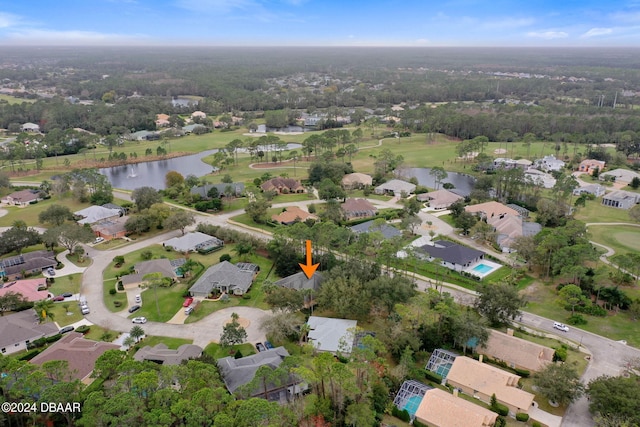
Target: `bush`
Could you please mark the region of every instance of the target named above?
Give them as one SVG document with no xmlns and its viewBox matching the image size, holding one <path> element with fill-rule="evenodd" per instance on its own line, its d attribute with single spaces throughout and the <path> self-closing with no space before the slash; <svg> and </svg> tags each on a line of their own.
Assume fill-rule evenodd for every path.
<svg viewBox="0 0 640 427">
<path fill-rule="evenodd" d="M 508 416 L 509 412 L 509 411 L 508 407 L 500 403 L 496 402 L 494 406 L 493 404 L 490 409 L 495 412 L 502 416 Z"/>
<path fill-rule="evenodd" d="M 425 377 L 430 381 L 434 382 L 438 384 L 441 384 L 442 380 L 442 376 L 438 375 L 438 374 L 428 370 L 425 370 L 424 373 Z"/>
<path fill-rule="evenodd" d="M 121 266 L 125 261 L 124 256 L 117 256 L 113 258 L 113 262 L 115 263 L 117 267 Z"/>
<path fill-rule="evenodd" d="M 242 299 L 248 300 L 252 297 L 248 294 L 246 293 L 242 295 Z"/>
<path fill-rule="evenodd" d="M 120 307 L 122 306 L 122 302 L 120 301 L 114 301 L 114 306 L 116 307 Z"/>
<path fill-rule="evenodd" d="M 76 332 L 84 334 L 90 331 L 90 326 L 86 325 L 81 325 L 75 329 Z"/>
<path fill-rule="evenodd" d="M 514 370 L 516 374 L 522 377 L 523 378 L 528 378 L 530 375 L 530 371 L 524 369 L 520 369 L 516 368 Z"/>
<path fill-rule="evenodd" d="M 583 325 L 587 324 L 587 320 L 580 314 L 574 314 L 567 319 L 567 323 L 571 324 L 572 325 Z"/>
<path fill-rule="evenodd" d="M 399 409 L 394 405 L 392 411 L 392 415 L 397 418 L 403 421 L 408 422 L 412 419 L 409 413 L 406 409 L 401 410 Z"/>
<path fill-rule="evenodd" d="M 524 422 L 528 421 L 529 417 L 529 415 L 525 413 L 517 413 L 516 416 L 516 420 L 519 421 Z"/>
<path fill-rule="evenodd" d="M 120 291 L 124 291 L 124 284 L 123 286 L 122 282 L 118 282 L 117 287 L 118 290 Z"/>
<path fill-rule="evenodd" d="M 18 358 L 19 360 L 28 361 L 32 359 L 39 354 L 42 350 L 38 349 L 33 349 L 24 354 Z"/>
<path fill-rule="evenodd" d="M 237 349 L 234 354 L 234 359 L 239 359 L 243 357 L 243 355 L 240 350 L 241 349 Z"/>
<path fill-rule="evenodd" d="M 500 417 L 497 417 L 494 427 L 506 427 L 507 424 L 505 418 L 502 417 L 502 416 L 498 416 Z"/>
<path fill-rule="evenodd" d="M 554 352 L 553 360 L 554 362 L 559 361 L 565 362 L 567 358 L 567 353 L 568 349 L 566 345 L 562 344 L 559 348 L 555 349 L 555 354 Z"/>
<path fill-rule="evenodd" d="M 542 425 L 537 421 L 533 421 L 532 426 L 530 427 L 542 427 Z"/>
<path fill-rule="evenodd" d="M 152 251 L 148 250 L 146 250 L 141 253 L 141 258 L 144 260 L 150 260 L 153 256 L 153 255 Z"/>
<path fill-rule="evenodd" d="M 416 419 L 414 419 L 413 424 L 414 427 L 429 427 L 427 426 Z"/>
<path fill-rule="evenodd" d="M 111 295 L 115 295 L 117 292 L 115 288 L 111 288 L 110 290 L 109 288 L 109 294 Z"/>
<path fill-rule="evenodd" d="M 231 259 L 231 255 L 229 254 L 224 254 L 220 256 L 219 261 L 222 262 L 227 261 L 228 263 Z"/>
</svg>

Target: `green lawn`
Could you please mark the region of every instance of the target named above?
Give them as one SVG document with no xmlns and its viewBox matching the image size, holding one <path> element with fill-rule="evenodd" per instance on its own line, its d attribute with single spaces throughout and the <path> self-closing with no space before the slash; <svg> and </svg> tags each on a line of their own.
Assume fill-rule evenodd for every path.
<svg viewBox="0 0 640 427">
<path fill-rule="evenodd" d="M 208 355 L 215 359 L 223 358 L 233 354 L 238 350 L 240 350 L 243 356 L 247 356 L 258 353 L 257 352 L 253 345 L 249 343 L 246 343 L 232 346 L 225 348 L 219 344 L 213 342 L 206 346 L 203 352 Z"/>
<path fill-rule="evenodd" d="M 140 348 L 148 345 L 152 347 L 160 343 L 166 344 L 169 349 L 176 349 L 185 344 L 192 344 L 193 340 L 178 338 L 159 336 L 148 336 L 143 339 L 136 347 Z M 144 330 L 144 325 L 142 327 Z"/>
<path fill-rule="evenodd" d="M 579 207 L 574 217 L 577 219 L 586 223 L 617 222 L 631 222 L 627 210 L 608 207 L 601 204 L 601 199 L 596 199 L 594 200 L 588 200 L 585 207 Z"/>
<path fill-rule="evenodd" d="M 98 325 L 91 325 L 89 332 L 84 336 L 88 339 L 99 341 L 105 341 L 110 342 L 118 337 L 119 333 L 102 327 Z"/>
<path fill-rule="evenodd" d="M 182 309 L 183 297 L 184 292 L 189 289 L 185 283 L 176 283 L 169 287 L 162 287 L 144 290 L 141 294 L 142 298 L 142 308 L 128 316 L 131 318 L 141 316 L 147 317 L 149 321 L 166 322 L 172 318 L 178 310 Z"/>
<path fill-rule="evenodd" d="M 83 316 L 81 312 L 77 301 L 71 301 L 69 302 L 55 302 L 51 311 L 54 317 L 53 320 L 57 322 L 60 327 L 66 326 L 76 322 L 82 320 Z M 67 304 L 67 308 L 63 307 Z"/>
<path fill-rule="evenodd" d="M 39 214 L 50 206 L 56 204 L 61 204 L 69 208 L 73 212 L 78 211 L 91 205 L 88 203 L 81 203 L 76 201 L 71 198 L 65 198 L 53 197 L 50 199 L 41 201 L 36 204 L 22 208 L 11 206 L 4 207 L 9 212 L 4 216 L 0 218 L 0 227 L 12 225 L 14 221 L 21 220 L 30 226 L 40 226 L 38 219 Z"/>
<path fill-rule="evenodd" d="M 77 293 L 80 291 L 82 276 L 81 272 L 76 274 L 54 278 L 54 282 L 50 285 L 48 289 L 52 294 L 57 295 L 68 292 Z"/>
<path fill-rule="evenodd" d="M 29 103 L 33 103 L 36 101 L 35 99 L 19 98 L 9 95 L 4 94 L 0 94 L 0 101 L 5 101 L 9 103 L 10 104 L 20 104 L 24 102 Z"/>
<path fill-rule="evenodd" d="M 589 232 L 592 240 L 596 242 L 612 248 L 617 254 L 620 254 L 640 251 L 640 227 L 632 226 L 604 226 L 593 225 L 589 227 Z"/>
<path fill-rule="evenodd" d="M 230 219 L 239 223 L 246 225 L 250 227 L 257 228 L 265 231 L 269 233 L 273 233 L 277 227 L 272 226 L 267 224 L 259 224 L 253 221 L 253 220 L 248 214 L 244 213 L 231 218 Z M 281 213 L 282 208 L 275 209 L 268 209 L 268 218 L 273 214 Z"/>
<path fill-rule="evenodd" d="M 73 254 L 69 254 L 68 256 L 67 254 L 67 259 L 75 265 L 79 267 L 86 267 L 90 265 L 92 260 L 88 257 L 83 257 L 82 261 L 79 260 L 77 255 Z"/>
</svg>

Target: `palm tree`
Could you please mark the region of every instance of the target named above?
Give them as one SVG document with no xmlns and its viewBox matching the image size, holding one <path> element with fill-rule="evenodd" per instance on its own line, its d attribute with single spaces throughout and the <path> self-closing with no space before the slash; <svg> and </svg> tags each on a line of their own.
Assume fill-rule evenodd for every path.
<svg viewBox="0 0 640 427">
<path fill-rule="evenodd" d="M 136 341 L 131 335 L 128 335 L 123 341 L 123 345 L 127 347 L 127 348 L 131 348 Z"/>
<path fill-rule="evenodd" d="M 239 242 L 233 250 L 238 256 L 240 259 L 245 260 L 250 255 L 254 253 L 255 253 L 255 249 L 253 245 L 251 243 L 247 242 Z"/>
<path fill-rule="evenodd" d="M 145 333 L 143 329 L 138 325 L 134 325 L 136 326 L 133 326 L 129 333 L 130 337 L 134 338 L 136 343 L 140 341 L 138 340 L 145 335 Z"/>
<path fill-rule="evenodd" d="M 34 304 L 34 308 L 38 316 L 40 323 L 44 322 L 48 317 L 49 321 L 54 319 L 54 314 L 51 310 L 54 304 L 50 299 L 46 299 L 39 301 Z"/>
</svg>

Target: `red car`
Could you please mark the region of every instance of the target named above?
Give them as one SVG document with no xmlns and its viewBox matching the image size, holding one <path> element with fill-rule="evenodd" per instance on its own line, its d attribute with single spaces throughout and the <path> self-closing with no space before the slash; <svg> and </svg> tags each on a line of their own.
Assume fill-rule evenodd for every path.
<svg viewBox="0 0 640 427">
<path fill-rule="evenodd" d="M 58 302 L 59 301 L 64 301 L 65 299 L 65 297 L 61 295 L 59 295 L 52 298 L 52 301 Z"/>
<path fill-rule="evenodd" d="M 191 305 L 193 301 L 193 298 L 191 297 L 187 297 L 184 302 L 183 305 L 183 307 L 187 307 Z"/>
</svg>

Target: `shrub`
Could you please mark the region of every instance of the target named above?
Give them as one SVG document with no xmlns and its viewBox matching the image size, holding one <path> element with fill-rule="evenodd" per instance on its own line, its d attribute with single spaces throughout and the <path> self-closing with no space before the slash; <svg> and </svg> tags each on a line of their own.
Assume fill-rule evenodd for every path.
<svg viewBox="0 0 640 427">
<path fill-rule="evenodd" d="M 392 411 L 392 415 L 397 418 L 403 421 L 408 422 L 410 421 L 411 417 L 409 413 L 406 409 L 401 410 L 399 409 L 394 405 Z"/>
<path fill-rule="evenodd" d="M 416 419 L 414 419 L 413 424 L 414 427 L 427 427 L 427 426 Z"/>
<path fill-rule="evenodd" d="M 442 382 L 442 377 L 436 373 L 433 372 L 428 370 L 425 370 L 424 373 L 425 376 L 428 380 L 436 383 L 439 384 Z"/>
<path fill-rule="evenodd" d="M 498 416 L 500 417 L 497 417 L 494 427 L 506 427 L 507 424 L 505 418 L 502 417 L 502 416 Z"/>
<path fill-rule="evenodd" d="M 114 301 L 114 306 L 116 307 L 120 307 L 122 306 L 122 302 L 120 301 Z"/>
<path fill-rule="evenodd" d="M 528 378 L 530 375 L 530 371 L 524 369 L 520 369 L 516 368 L 514 370 L 516 374 L 522 377 L 523 378 Z"/>
<path fill-rule="evenodd" d="M 220 262 L 229 261 L 231 260 L 231 255 L 229 254 L 224 254 L 220 256 L 219 260 Z"/>
<path fill-rule="evenodd" d="M 524 422 L 528 421 L 529 417 L 529 415 L 525 413 L 517 413 L 516 416 L 516 420 L 519 421 Z"/>
<path fill-rule="evenodd" d="M 540 423 L 537 421 L 533 421 L 532 426 L 533 427 L 542 427 Z"/>
<path fill-rule="evenodd" d="M 563 344 L 559 348 L 555 349 L 555 352 L 553 357 L 553 361 L 560 361 L 565 362 L 567 358 L 567 350 L 568 352 L 567 346 Z"/>
<path fill-rule="evenodd" d="M 76 332 L 84 334 L 90 331 L 90 326 L 86 325 L 81 325 L 75 329 Z"/>
<path fill-rule="evenodd" d="M 153 256 L 153 255 L 152 251 L 148 250 L 146 250 L 141 253 L 141 258 L 144 260 L 150 260 Z"/>
<path fill-rule="evenodd" d="M 109 294 L 111 295 L 115 295 L 117 292 L 115 288 L 111 288 L 110 290 L 109 288 Z"/>
<path fill-rule="evenodd" d="M 243 357 L 243 355 L 240 350 L 241 349 L 237 349 L 234 354 L 234 359 L 239 359 Z"/>
<path fill-rule="evenodd" d="M 252 297 L 248 294 L 246 293 L 242 295 L 242 299 L 248 300 Z"/>
<path fill-rule="evenodd" d="M 19 360 L 28 361 L 32 359 L 40 353 L 42 351 L 39 349 L 34 349 L 32 350 L 31 350 L 19 357 Z"/>
<path fill-rule="evenodd" d="M 118 290 L 120 291 L 124 291 L 124 284 L 123 286 L 122 282 L 118 282 L 117 287 Z"/>
<path fill-rule="evenodd" d="M 125 261 L 124 256 L 117 256 L 113 258 L 113 262 L 117 265 L 115 266 L 118 267 L 122 265 Z"/>
<path fill-rule="evenodd" d="M 584 325 L 588 323 L 586 319 L 580 314 L 574 314 L 567 319 L 567 323 L 571 324 L 572 325 Z"/>
</svg>

